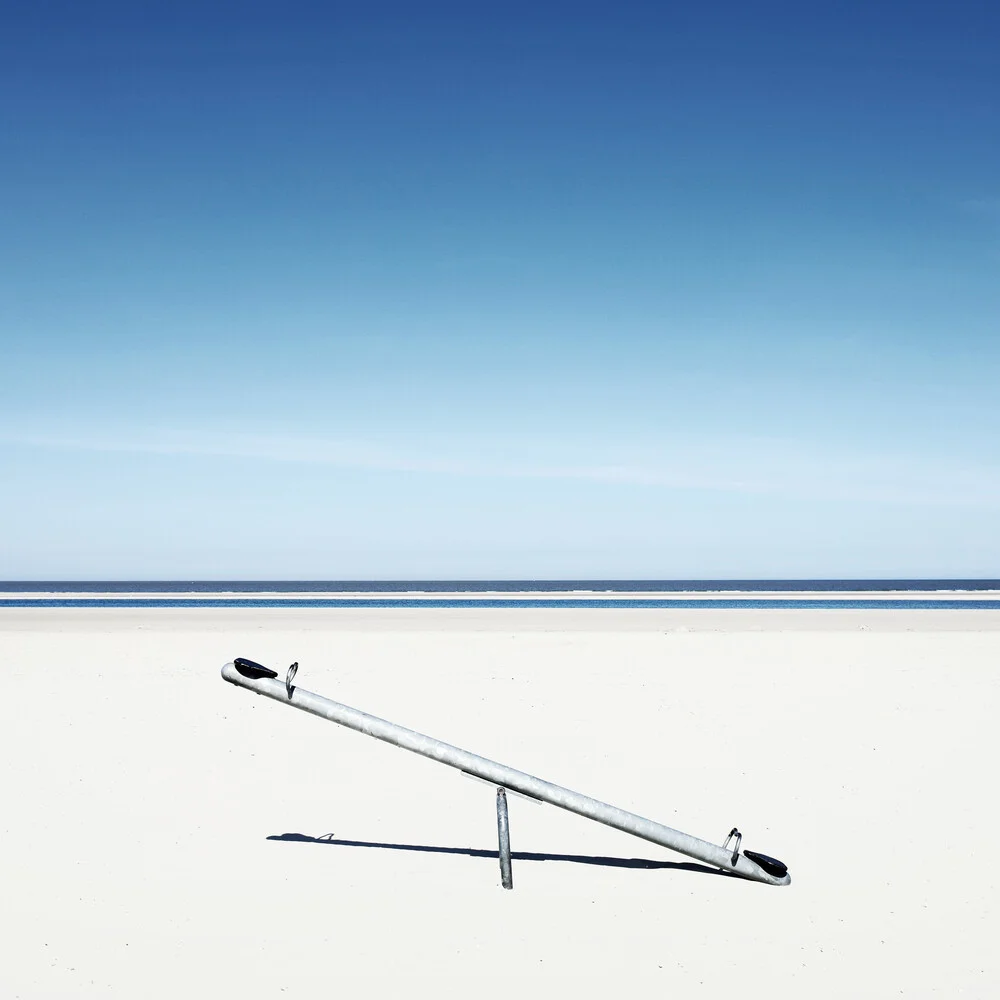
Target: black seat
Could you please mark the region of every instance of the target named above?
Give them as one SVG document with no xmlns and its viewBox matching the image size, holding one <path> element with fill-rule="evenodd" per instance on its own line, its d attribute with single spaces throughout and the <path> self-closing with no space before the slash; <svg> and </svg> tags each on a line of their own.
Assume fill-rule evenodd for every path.
<svg viewBox="0 0 1000 1000">
<path fill-rule="evenodd" d="M 748 850 L 744 850 L 743 854 L 757 864 L 767 873 L 778 878 L 784 877 L 787 873 L 787 866 L 782 862 L 769 856 Z"/>
<path fill-rule="evenodd" d="M 260 678 L 277 678 L 277 672 L 246 658 L 238 657 L 233 660 L 234 665 L 239 673 L 246 677 L 257 679 Z"/>
</svg>

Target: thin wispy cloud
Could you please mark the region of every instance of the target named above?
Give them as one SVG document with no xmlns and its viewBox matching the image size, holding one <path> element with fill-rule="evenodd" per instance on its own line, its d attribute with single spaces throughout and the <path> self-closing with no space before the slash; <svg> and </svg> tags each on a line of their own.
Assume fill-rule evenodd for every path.
<svg viewBox="0 0 1000 1000">
<path fill-rule="evenodd" d="M 843 454 L 794 442 L 757 438 L 700 439 L 677 436 L 639 455 L 596 454 L 593 462 L 546 461 L 545 452 L 561 453 L 559 446 L 534 448 L 531 460 L 504 457 L 518 451 L 517 444 L 496 448 L 487 457 L 472 456 L 469 441 L 440 447 L 289 434 L 174 431 L 151 429 L 126 435 L 96 432 L 80 434 L 0 432 L 0 442 L 39 449 L 187 457 L 213 457 L 267 462 L 330 466 L 346 470 L 514 480 L 563 480 L 594 484 L 655 487 L 664 489 L 781 496 L 813 500 L 981 506 L 1000 504 L 1000 466 L 963 463 L 940 456 L 912 458 L 882 454 Z"/>
</svg>

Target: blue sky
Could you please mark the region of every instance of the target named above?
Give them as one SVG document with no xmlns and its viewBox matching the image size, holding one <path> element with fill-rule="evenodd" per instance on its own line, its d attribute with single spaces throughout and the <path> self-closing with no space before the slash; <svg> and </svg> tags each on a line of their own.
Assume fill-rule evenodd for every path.
<svg viewBox="0 0 1000 1000">
<path fill-rule="evenodd" d="M 16 3 L 0 37 L 0 518 L 0 578 L 244 578 L 1000 576 L 1000 280 L 1000 10 L 994 4 L 534 4 Z"/>
</svg>

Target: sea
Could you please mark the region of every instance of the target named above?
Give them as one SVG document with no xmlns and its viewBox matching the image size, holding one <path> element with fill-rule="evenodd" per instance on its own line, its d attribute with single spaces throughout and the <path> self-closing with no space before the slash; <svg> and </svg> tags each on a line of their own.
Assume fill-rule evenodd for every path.
<svg viewBox="0 0 1000 1000">
<path fill-rule="evenodd" d="M 1000 579 L 642 580 L 410 580 L 184 581 L 0 581 L 0 607 L 209 608 L 236 607 L 343 608 L 534 608 L 895 609 L 939 609 L 1000 610 Z"/>
</svg>

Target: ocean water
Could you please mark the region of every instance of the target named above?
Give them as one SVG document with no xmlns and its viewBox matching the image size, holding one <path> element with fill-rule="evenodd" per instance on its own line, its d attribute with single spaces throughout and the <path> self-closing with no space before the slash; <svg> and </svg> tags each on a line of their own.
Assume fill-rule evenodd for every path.
<svg viewBox="0 0 1000 1000">
<path fill-rule="evenodd" d="M 0 593 L 142 593 L 283 594 L 306 593 L 472 593 L 495 592 L 547 593 L 560 592 L 598 593 L 685 592 L 708 593 L 727 591 L 746 593 L 763 592 L 798 592 L 821 593 L 854 592 L 944 592 L 1000 590 L 1000 579 L 846 579 L 738 580 L 412 580 L 390 581 L 341 580 L 171 581 L 0 581 Z"/>
<path fill-rule="evenodd" d="M 0 599 L 0 607 L 61 607 L 220 608 L 224 607 L 361 608 L 610 608 L 653 609 L 678 608 L 749 609 L 759 608 L 796 609 L 901 609 L 919 610 L 934 609 L 1000 610 L 1000 600 L 982 599 L 978 600 L 890 599 L 875 600 L 853 599 L 643 599 L 465 599 L 293 598 L 289 599 L 259 598 L 207 599 L 116 598 L 74 599 L 70 598 Z"/>
<path fill-rule="evenodd" d="M 923 579 L 919 580 L 556 580 L 398 581 L 0 581 L 0 607 L 146 607 L 213 608 L 224 607 L 361 608 L 643 608 L 934 609 L 999 610 L 1000 601 L 987 598 L 964 599 L 958 594 L 1000 590 L 1000 580 Z M 706 594 L 705 598 L 623 597 L 615 594 L 673 593 Z M 811 597 L 753 597 L 759 592 L 805 592 Z M 837 597 L 841 593 L 892 592 L 889 598 Z M 318 597 L 314 594 L 360 593 L 374 595 L 363 597 Z M 515 593 L 531 595 L 514 598 L 463 595 Z M 707 597 L 727 591 L 740 596 Z M 556 592 L 574 594 L 564 598 L 551 597 Z M 137 593 L 160 596 L 129 597 Z"/>
</svg>

